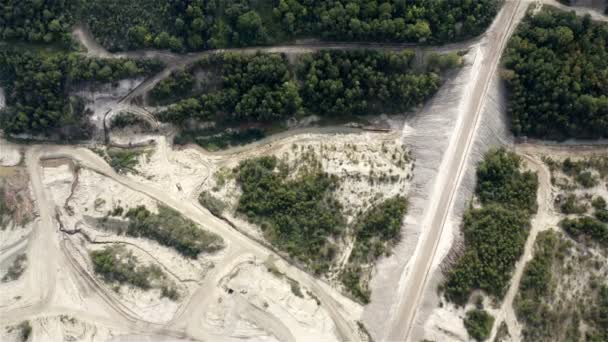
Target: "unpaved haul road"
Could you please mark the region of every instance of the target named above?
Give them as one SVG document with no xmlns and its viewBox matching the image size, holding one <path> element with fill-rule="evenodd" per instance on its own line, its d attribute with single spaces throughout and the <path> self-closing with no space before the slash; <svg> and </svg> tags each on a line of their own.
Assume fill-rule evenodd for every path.
<svg viewBox="0 0 608 342">
<path fill-rule="evenodd" d="M 458 122 L 440 166 L 440 172 L 435 183 L 435 189 L 429 201 L 430 205 L 429 209 L 425 215 L 421 230 L 425 234 L 422 238 L 413 257 L 411 266 L 400 283 L 398 291 L 404 294 L 393 311 L 386 337 L 382 340 L 395 341 L 405 341 L 409 339 L 414 321 L 427 281 L 440 238 L 449 213 L 453 205 L 457 189 L 466 166 L 466 162 L 490 83 L 500 61 L 500 57 L 515 23 L 515 18 L 520 8 L 520 0 L 505 2 L 492 27 L 486 35 L 482 44 L 483 61 L 470 89 L 472 89 L 462 117 Z"/>
<path fill-rule="evenodd" d="M 45 224 L 38 241 L 42 244 L 48 239 L 52 241 L 53 224 L 51 207 L 46 200 L 42 182 L 40 160 L 47 159 L 68 159 L 78 163 L 81 167 L 85 167 L 113 180 L 132 190 L 148 196 L 176 210 L 186 217 L 224 238 L 232 245 L 233 253 L 249 253 L 263 260 L 271 256 L 278 260 L 283 260 L 280 256 L 269 250 L 264 246 L 235 230 L 195 204 L 175 198 L 162 189 L 139 183 L 116 173 L 103 159 L 89 150 L 83 148 L 64 146 L 40 145 L 30 147 L 27 153 L 27 163 L 36 197 L 41 207 L 41 218 Z M 326 284 L 320 284 L 316 279 L 305 272 L 285 262 L 281 265 L 277 265 L 281 271 L 310 289 L 320 300 L 335 324 L 336 332 L 340 340 L 349 342 L 360 340 L 358 329 L 353 320 L 349 319 L 348 307 L 354 304 Z M 146 329 L 166 335 L 178 336 L 184 324 L 188 334 L 195 337 L 208 338 L 208 334 L 200 328 L 200 320 L 206 307 L 199 305 L 208 293 L 204 287 L 200 287 L 180 312 L 179 317 L 183 317 L 188 322 L 175 322 L 179 329 L 160 329 L 154 324 L 136 319 L 120 309 L 120 305 L 111 305 L 114 312 L 125 318 L 134 320 L 133 324 L 139 331 Z M 42 282 L 49 285 L 48 294 L 44 295 L 41 303 L 17 312 L 22 316 L 47 310 L 56 282 L 53 278 Z M 40 260 L 51 260 L 57 264 L 57 257 L 50 258 L 40 255 Z M 107 304 L 116 304 L 112 298 L 104 298 Z M 48 248 L 39 245 L 40 253 L 44 254 Z M 40 271 L 41 275 L 48 273 L 48 269 Z M 53 269 L 57 266 L 48 265 Z M 50 276 L 55 276 L 52 270 Z M 54 252 L 59 248 L 53 248 Z"/>
</svg>

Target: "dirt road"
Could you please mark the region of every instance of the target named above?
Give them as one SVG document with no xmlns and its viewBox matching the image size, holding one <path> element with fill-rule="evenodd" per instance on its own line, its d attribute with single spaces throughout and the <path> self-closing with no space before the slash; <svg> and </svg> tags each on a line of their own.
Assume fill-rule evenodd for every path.
<svg viewBox="0 0 608 342">
<path fill-rule="evenodd" d="M 466 162 L 490 83 L 499 63 L 502 52 L 510 34 L 516 23 L 515 18 L 521 6 L 519 1 L 507 1 L 481 44 L 483 59 L 480 69 L 473 82 L 468 102 L 453 134 L 448 148 L 444 155 L 434 189 L 421 229 L 424 234 L 412 259 L 412 263 L 408 271 L 404 272 L 405 279 L 400 280 L 399 292 L 403 293 L 391 319 L 390 326 L 385 339 L 389 341 L 403 341 L 408 340 L 418 308 L 445 223 L 453 204 L 456 193 Z"/>
</svg>

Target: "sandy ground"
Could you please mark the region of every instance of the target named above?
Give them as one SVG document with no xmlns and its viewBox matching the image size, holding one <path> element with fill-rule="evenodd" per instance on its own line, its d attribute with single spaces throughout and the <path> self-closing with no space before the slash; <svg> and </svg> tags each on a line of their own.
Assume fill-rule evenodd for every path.
<svg viewBox="0 0 608 342">
<path fill-rule="evenodd" d="M 190 197 L 181 195 L 179 190 L 163 192 L 164 186 L 148 180 L 150 185 L 140 185 L 133 180 L 140 176 L 117 176 L 98 156 L 87 150 L 63 147 L 35 147 L 27 151 L 26 165 L 33 178 L 33 192 L 42 210 L 33 239 L 26 252 L 34 262 L 20 283 L 12 285 L 13 290 L 3 287 L 0 309 L 0 327 L 10 327 L 28 318 L 31 322 L 35 338 L 56 340 L 64 336 L 75 336 L 75 340 L 105 340 L 108 335 L 118 341 L 175 340 L 190 336 L 199 340 L 236 341 L 246 338 L 256 341 L 288 340 L 307 341 L 365 340 L 355 323 L 362 313 L 360 306 L 342 297 L 325 284 L 320 283 L 254 242 L 248 240 L 193 206 Z M 153 210 L 159 205 L 159 200 L 197 222 L 205 221 L 204 227 L 221 234 L 226 242 L 226 249 L 219 253 L 190 261 L 152 242 L 115 235 L 100 229 L 93 223 L 118 204 L 126 209 L 143 203 Z M 160 298 L 157 290 L 146 292 L 122 287 L 118 294 L 94 276 L 86 253 L 108 242 L 125 244 L 143 263 L 159 265 L 179 287 L 181 298 L 175 302 Z M 207 316 L 215 310 L 225 312 L 227 325 L 223 326 Z M 96 324 L 58 321 L 56 316 L 63 314 Z M 81 234 L 66 234 L 58 231 L 60 225 L 67 231 L 80 230 L 90 236 L 92 242 L 86 241 Z M 274 264 L 280 275 L 272 275 L 264 262 L 274 257 Z M 199 151 L 178 151 L 194 158 L 202 158 Z M 303 297 L 292 292 L 293 282 L 299 285 Z M 42 155 L 54 156 L 51 160 L 38 161 Z M 11 298 L 21 294 L 29 295 L 16 301 Z M 4 332 L 3 338 L 10 340 L 15 336 Z M 216 333 L 205 324 L 216 325 Z M 224 306 L 216 304 L 219 298 L 223 298 Z M 227 287 L 235 289 L 231 295 L 226 292 Z M 38 248 L 46 241 L 44 250 Z M 193 177 L 197 170 L 189 170 Z M 177 163 L 172 159 L 167 165 Z M 49 284 L 37 290 L 41 284 Z"/>
<path fill-rule="evenodd" d="M 93 88 L 83 88 L 74 92 L 74 94 L 83 98 L 86 103 L 86 109 L 91 110 L 92 114 L 90 118 L 90 122 L 99 129 L 103 129 L 103 120 L 106 113 L 115 109 L 121 99 L 125 97 L 128 93 L 139 86 L 144 80 L 143 78 L 139 78 L 135 79 L 118 81 L 117 85 L 113 84 L 108 84 Z"/>
<path fill-rule="evenodd" d="M 1 140 L 0 143 L 0 166 L 16 166 L 21 162 L 22 158 L 21 148 L 17 145 Z"/>
</svg>

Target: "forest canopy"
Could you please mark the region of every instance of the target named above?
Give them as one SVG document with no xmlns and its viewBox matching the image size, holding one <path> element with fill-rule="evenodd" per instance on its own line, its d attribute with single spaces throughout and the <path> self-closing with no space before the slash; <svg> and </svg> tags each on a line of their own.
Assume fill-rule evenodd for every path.
<svg viewBox="0 0 608 342">
<path fill-rule="evenodd" d="M 198 67 L 215 75 L 208 78 L 219 80 L 201 95 L 184 99 L 160 115 L 161 120 L 176 123 L 182 123 L 190 119 L 205 121 L 267 122 L 284 119 L 303 114 L 315 114 L 321 116 L 335 116 L 403 112 L 421 104 L 437 91 L 443 79 L 433 71 L 414 71 L 411 65 L 415 53 L 409 49 L 399 52 L 361 51 L 322 51 L 302 56 L 293 67 L 284 55 L 274 54 L 239 55 L 227 53 L 204 59 L 197 63 L 189 73 L 195 73 Z M 176 73 L 160 84 L 151 93 L 156 95 L 156 101 L 162 102 L 171 89 L 182 89 L 184 84 L 191 84 L 194 76 Z M 450 66 L 459 65 L 451 62 Z"/>
<path fill-rule="evenodd" d="M 75 17 L 77 6 L 77 0 L 3 0 L 0 4 L 0 40 L 7 41 L 22 41 L 40 43 L 61 43 L 65 45 L 69 44 L 71 40 L 70 33 L 71 28 L 75 21 Z"/>
<path fill-rule="evenodd" d="M 494 0 L 465 1 L 461 0 L 411 0 L 407 1 L 387 0 L 381 2 L 374 0 L 355 1 L 343 0 L 284 0 L 262 1 L 240 0 L 134 0 L 130 1 L 112 0 L 90 0 L 83 4 L 82 15 L 97 39 L 110 50 L 121 50 L 143 48 L 157 48 L 178 51 L 193 51 L 202 49 L 274 44 L 302 37 L 341 40 L 442 43 L 466 38 L 480 34 L 488 27 L 498 10 L 500 1 Z"/>
<path fill-rule="evenodd" d="M 577 17 L 574 12 L 568 13 L 552 10 L 544 10 L 533 16 L 529 15 L 520 26 L 510 41 L 505 53 L 503 77 L 506 81 L 509 92 L 508 106 L 512 122 L 512 129 L 516 135 L 555 139 L 578 138 L 597 138 L 608 137 L 608 24 L 592 22 L 589 16 Z"/>
</svg>

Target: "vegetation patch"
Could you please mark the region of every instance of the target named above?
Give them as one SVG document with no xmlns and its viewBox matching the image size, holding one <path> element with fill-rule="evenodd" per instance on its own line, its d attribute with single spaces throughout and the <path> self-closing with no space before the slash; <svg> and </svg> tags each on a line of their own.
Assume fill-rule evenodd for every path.
<svg viewBox="0 0 608 342">
<path fill-rule="evenodd" d="M 449 300 L 462 305 L 467 302 L 472 291 L 478 288 L 497 298 L 502 298 L 509 283 L 515 263 L 521 256 L 528 233 L 531 216 L 536 210 L 536 193 L 538 182 L 536 175 L 530 172 L 521 172 L 521 158 L 514 153 L 501 149 L 491 149 L 478 167 L 476 194 L 481 203 L 481 208 L 469 208 L 463 218 L 464 251 L 447 275 L 447 280 L 441 287 Z"/>
<path fill-rule="evenodd" d="M 2 16 L 0 19 L 0 40 L 5 41 L 23 41 L 37 43 L 57 43 L 65 46 L 69 46 L 71 42 L 70 31 L 75 21 L 74 15 L 77 3 L 76 1 L 33 1 L 11 0 L 4 0 L 2 3 Z"/>
<path fill-rule="evenodd" d="M 226 204 L 208 192 L 204 191 L 199 196 L 199 202 L 203 207 L 207 208 L 210 212 L 216 216 L 222 216 L 223 212 L 226 208 Z"/>
<path fill-rule="evenodd" d="M 337 186 L 337 179 L 322 172 L 317 168 L 302 171 L 295 179 L 288 179 L 289 169 L 275 157 L 261 157 L 244 161 L 236 168 L 238 183 L 242 190 L 237 210 L 253 222 L 259 224 L 265 236 L 271 243 L 287 253 L 293 258 L 306 264 L 316 273 L 322 273 L 328 270 L 336 252 L 335 245 L 330 238 L 342 233 L 345 223 L 340 211 L 340 206 L 333 196 L 331 191 Z"/>
<path fill-rule="evenodd" d="M 262 139 L 266 137 L 266 130 L 259 128 L 245 128 L 243 129 L 229 129 L 217 132 L 219 131 L 216 129 L 198 130 L 184 130 L 175 135 L 174 142 L 175 144 L 182 145 L 189 143 L 195 143 L 209 151 L 217 151 L 226 149 L 232 147 L 245 145 Z"/>
<path fill-rule="evenodd" d="M 509 112 L 511 116 L 513 131 L 517 135 L 556 139 L 577 138 L 606 138 L 608 133 L 608 99 L 606 91 L 608 87 L 608 49 L 605 43 L 608 38 L 608 24 L 591 21 L 589 16 L 579 17 L 573 12 L 567 13 L 551 9 L 528 15 L 510 41 L 505 53 L 504 62 L 506 70 L 503 74 L 509 90 Z"/>
<path fill-rule="evenodd" d="M 27 254 L 23 253 L 17 256 L 9 268 L 8 268 L 6 273 L 1 279 L 2 282 L 9 282 L 14 281 L 20 278 L 23 273 L 24 273 L 27 266 Z"/>
<path fill-rule="evenodd" d="M 605 283 L 606 259 L 600 260 L 590 258 L 587 251 L 570 241 L 561 233 L 553 231 L 546 231 L 539 234 L 535 243 L 533 259 L 526 265 L 514 303 L 518 321 L 524 324 L 522 332 L 524 341 L 561 341 L 572 340 L 603 341 L 608 338 L 608 326 L 606 318 L 608 311 L 608 284 Z"/>
<path fill-rule="evenodd" d="M 146 290 L 157 288 L 161 290 L 161 297 L 166 297 L 173 300 L 179 299 L 179 294 L 175 285 L 167 276 L 160 267 L 153 265 L 142 266 L 134 255 L 123 246 L 119 245 L 112 245 L 100 250 L 90 252 L 91 261 L 92 261 L 95 273 L 103 277 L 104 280 L 110 283 L 127 284 Z"/>
<path fill-rule="evenodd" d="M 144 129 L 150 129 L 151 127 L 149 122 L 143 119 L 139 116 L 133 113 L 129 112 L 121 112 L 111 118 L 111 127 L 120 129 L 131 126 L 138 126 Z"/>
<path fill-rule="evenodd" d="M 494 317 L 484 310 L 480 309 L 474 309 L 467 312 L 464 320 L 464 324 L 469 336 L 478 341 L 484 341 L 490 336 L 491 332 L 494 322 Z"/>
<path fill-rule="evenodd" d="M 371 267 L 376 260 L 382 255 L 388 252 L 400 239 L 401 225 L 407 209 L 407 200 L 403 197 L 397 196 L 386 200 L 375 206 L 362 215 L 354 227 L 355 233 L 355 242 L 349 258 L 348 264 L 342 274 L 341 279 L 346 288 L 357 298 L 365 303 L 369 302 L 371 293 L 368 287 L 367 282 L 371 272 Z"/>
<path fill-rule="evenodd" d="M 159 206 L 158 214 L 152 213 L 143 206 L 138 206 L 127 211 L 125 216 L 129 221 L 125 234 L 136 237 L 143 237 L 154 240 L 160 244 L 174 249 L 183 255 L 190 258 L 195 258 L 201 253 L 212 253 L 223 248 L 223 239 L 217 235 L 204 230 L 191 220 L 185 218 L 176 211 L 166 206 Z"/>
</svg>

